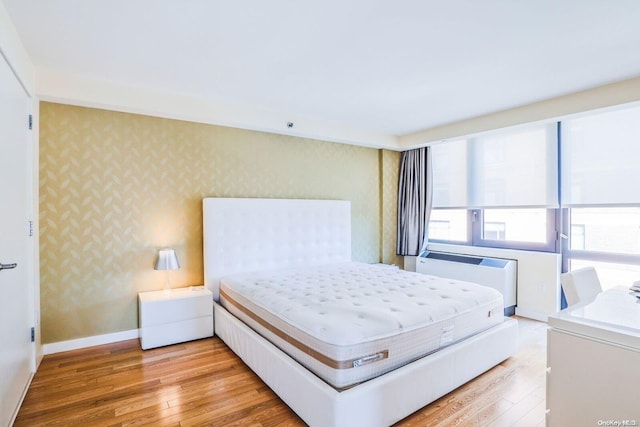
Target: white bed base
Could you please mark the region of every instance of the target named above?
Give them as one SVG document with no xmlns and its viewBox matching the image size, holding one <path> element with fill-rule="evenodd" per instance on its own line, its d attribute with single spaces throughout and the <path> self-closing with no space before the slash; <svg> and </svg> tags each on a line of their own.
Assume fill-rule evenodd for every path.
<svg viewBox="0 0 640 427">
<path fill-rule="evenodd" d="M 310 426 L 388 426 L 400 420 L 498 364 L 515 353 L 518 340 L 517 320 L 507 319 L 502 324 L 386 374 L 343 391 L 338 391 L 324 382 L 216 303 L 214 307 L 215 333 L 290 407 Z"/>
<path fill-rule="evenodd" d="M 384 375 L 343 391 L 338 391 L 324 382 L 214 302 L 215 333 L 277 394 L 310 426 L 386 426 L 398 421 L 513 355 L 516 351 L 518 332 L 517 321 L 508 318 L 502 324 Z M 254 199 L 208 198 L 203 200 L 203 224 L 205 285 L 214 293 L 214 300 L 218 302 L 220 278 L 230 274 L 259 270 L 351 261 L 351 224 L 350 205 L 349 201 L 321 200 Z"/>
</svg>

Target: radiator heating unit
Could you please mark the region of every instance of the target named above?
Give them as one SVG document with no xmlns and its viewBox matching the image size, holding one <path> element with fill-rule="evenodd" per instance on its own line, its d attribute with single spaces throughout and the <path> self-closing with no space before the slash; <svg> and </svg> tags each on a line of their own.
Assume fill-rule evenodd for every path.
<svg viewBox="0 0 640 427">
<path fill-rule="evenodd" d="M 517 260 L 494 258 L 429 251 L 423 251 L 416 260 L 416 272 L 467 281 L 491 287 L 501 292 L 504 300 L 504 312 L 507 317 L 514 314 L 517 303 L 516 282 Z"/>
</svg>

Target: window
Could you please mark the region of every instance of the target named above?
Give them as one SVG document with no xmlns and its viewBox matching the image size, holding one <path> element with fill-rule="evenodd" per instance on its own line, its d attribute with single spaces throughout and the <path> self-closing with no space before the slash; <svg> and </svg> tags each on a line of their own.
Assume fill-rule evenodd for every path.
<svg viewBox="0 0 640 427">
<path fill-rule="evenodd" d="M 432 209 L 429 225 L 429 240 L 437 242 L 506 248 L 538 250 L 552 252 L 556 251 L 556 214 L 558 210 L 541 208 L 529 209 L 493 209 L 475 210 L 453 209 Z"/>
<path fill-rule="evenodd" d="M 485 221 L 483 228 L 483 238 L 487 240 L 505 240 L 505 230 L 506 226 L 505 222 L 491 222 Z"/>
<path fill-rule="evenodd" d="M 598 207 L 596 208 L 572 208 L 568 210 L 568 219 L 570 231 L 568 249 L 564 254 L 567 258 L 568 270 L 573 270 L 589 265 L 596 267 L 600 279 L 604 288 L 616 286 L 629 286 L 636 280 L 640 280 L 640 207 Z"/>
<path fill-rule="evenodd" d="M 565 229 L 570 230 L 567 250 L 563 252 L 565 269 L 572 270 L 589 265 L 596 267 L 603 288 L 618 286 L 629 286 L 640 277 L 640 187 L 636 184 L 640 179 L 640 168 L 635 160 L 640 154 L 640 108 L 635 106 L 590 115 L 574 119 L 563 121 L 561 135 L 562 167 L 562 204 L 567 207 L 564 221 Z"/>
<path fill-rule="evenodd" d="M 429 240 L 453 242 L 485 246 L 556 251 L 556 212 L 558 205 L 557 123 L 549 125 L 539 125 L 499 131 L 484 135 L 437 144 L 431 147 L 433 163 L 433 208 L 430 221 L 449 221 L 447 231 L 442 224 L 429 225 Z"/>
<path fill-rule="evenodd" d="M 504 240 L 520 242 L 545 243 L 547 238 L 547 210 L 543 208 L 537 209 L 485 209 L 483 214 L 484 230 L 484 240 Z M 497 226 L 493 224 L 501 224 L 501 233 L 494 235 L 493 230 Z M 490 231 L 489 235 L 486 230 Z"/>
<path fill-rule="evenodd" d="M 571 271 L 584 267 L 590 266 L 595 267 L 603 290 L 621 286 L 626 287 L 630 287 L 635 281 L 640 280 L 640 266 L 632 264 L 604 262 L 589 260 L 571 259 L 570 266 Z"/>
<path fill-rule="evenodd" d="M 568 207 L 640 205 L 640 186 L 635 184 L 640 182 L 640 169 L 636 160 L 640 157 L 640 106 L 601 113 L 562 122 L 562 143 L 561 147 L 562 157 L 562 205 Z"/>
<path fill-rule="evenodd" d="M 585 250 L 585 225 L 581 224 L 571 223 L 570 240 L 570 248 L 574 250 Z"/>
<path fill-rule="evenodd" d="M 640 254 L 640 207 L 624 207 L 620 208 L 612 207 L 600 207 L 598 208 L 571 208 L 570 213 L 571 227 L 570 246 L 571 250 L 581 250 L 595 252 L 626 254 Z"/>
<path fill-rule="evenodd" d="M 431 220 L 429 223 L 429 234 L 433 239 L 448 240 L 451 233 L 451 228 L 450 221 L 446 220 Z"/>
<path fill-rule="evenodd" d="M 496 132 L 482 136 L 441 143 L 431 147 L 433 170 L 433 208 L 510 208 L 537 207 L 558 208 L 557 177 L 557 124 L 550 125 L 525 127 L 520 129 Z"/>
<path fill-rule="evenodd" d="M 439 209 L 432 210 L 429 223 L 428 235 L 431 240 L 447 241 L 459 243 L 463 243 L 468 241 L 468 215 L 466 210 L 462 209 Z"/>
<path fill-rule="evenodd" d="M 432 145 L 433 171 L 433 201 L 432 220 L 436 222 L 429 227 L 430 240 L 486 246 L 560 252 L 559 230 L 567 234 L 567 240 L 562 240 L 563 271 L 587 265 L 597 266 L 603 286 L 628 285 L 635 280 L 640 280 L 640 184 L 640 167 L 636 159 L 640 157 L 640 105 L 630 106 L 574 118 L 552 125 L 540 125 L 509 129 Z"/>
<path fill-rule="evenodd" d="M 557 124 L 528 127 L 515 130 L 503 131 L 469 139 L 469 166 L 470 170 L 468 206 L 480 208 L 512 208 L 541 207 L 558 208 L 557 176 Z"/>
<path fill-rule="evenodd" d="M 468 176 L 467 158 L 468 144 L 467 140 L 459 140 L 438 144 L 431 147 L 433 176 L 433 208 L 465 209 L 469 206 L 468 199 Z"/>
</svg>

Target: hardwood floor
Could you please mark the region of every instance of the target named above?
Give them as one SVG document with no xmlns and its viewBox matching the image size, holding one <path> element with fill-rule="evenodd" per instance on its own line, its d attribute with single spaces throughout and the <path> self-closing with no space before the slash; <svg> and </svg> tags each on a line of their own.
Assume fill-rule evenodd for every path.
<svg viewBox="0 0 640 427">
<path fill-rule="evenodd" d="M 46 356 L 37 372 L 18 415 L 15 426 L 206 426 L 250 425 L 255 426 L 296 426 L 305 424 L 216 337 L 142 352 L 138 339 Z M 544 426 L 545 397 L 546 324 L 519 318 L 520 329 L 519 350 L 515 356 L 401 421 L 397 426 Z"/>
</svg>

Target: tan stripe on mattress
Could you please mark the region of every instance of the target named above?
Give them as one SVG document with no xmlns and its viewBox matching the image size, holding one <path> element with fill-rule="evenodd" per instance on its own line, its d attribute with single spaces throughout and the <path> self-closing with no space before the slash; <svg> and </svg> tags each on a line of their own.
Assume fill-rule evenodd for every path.
<svg viewBox="0 0 640 427">
<path fill-rule="evenodd" d="M 357 367 L 388 358 L 388 349 L 372 354 L 353 359 L 340 361 L 332 359 L 292 337 L 283 331 L 266 321 L 232 298 L 221 288 L 219 296 L 239 310 L 272 333 L 298 349 L 322 363 L 334 369 L 347 369 Z"/>
</svg>

